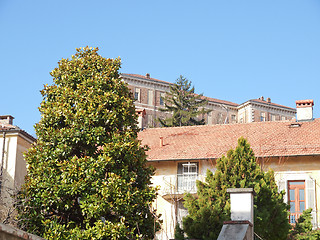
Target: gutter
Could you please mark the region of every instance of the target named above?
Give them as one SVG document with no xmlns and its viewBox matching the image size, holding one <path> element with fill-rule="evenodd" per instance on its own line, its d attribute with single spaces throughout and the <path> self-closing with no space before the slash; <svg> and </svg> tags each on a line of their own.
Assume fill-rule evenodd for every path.
<svg viewBox="0 0 320 240">
<path fill-rule="evenodd" d="M 3 171 L 4 160 L 5 152 L 5 147 L 6 135 L 6 131 L 3 131 L 3 140 L 2 155 L 1 161 L 0 174 L 0 194 L 2 190 Z"/>
<path fill-rule="evenodd" d="M 221 155 L 221 157 L 217 157 L 201 158 L 194 158 L 176 159 L 150 159 L 150 161 L 147 157 L 147 162 L 163 162 L 174 161 L 172 162 L 179 161 L 195 161 L 200 160 L 198 161 L 208 160 L 206 161 L 212 160 L 216 160 L 222 157 Z M 255 156 L 256 159 L 262 159 L 266 158 L 270 159 L 271 158 L 288 157 L 313 157 L 320 156 L 320 153 L 315 153 L 317 154 L 304 154 L 298 155 L 300 154 L 290 155 L 283 155 L 265 156 Z"/>
</svg>

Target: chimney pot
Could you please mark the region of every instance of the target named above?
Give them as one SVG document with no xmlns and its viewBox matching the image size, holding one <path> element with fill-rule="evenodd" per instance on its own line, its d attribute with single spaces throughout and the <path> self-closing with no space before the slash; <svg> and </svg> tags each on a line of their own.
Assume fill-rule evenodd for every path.
<svg viewBox="0 0 320 240">
<path fill-rule="evenodd" d="M 150 74 L 148 73 L 146 73 L 146 77 L 149 78 L 150 78 Z"/>
<path fill-rule="evenodd" d="M 0 116 L 0 124 L 8 124 L 13 125 L 13 121 L 14 117 L 10 115 L 4 115 Z"/>
<path fill-rule="evenodd" d="M 268 97 L 267 100 L 268 103 L 271 103 L 271 98 Z"/>
<path fill-rule="evenodd" d="M 163 141 L 163 137 L 160 137 L 160 147 L 163 147 L 164 145 Z"/>
<path fill-rule="evenodd" d="M 314 102 L 312 99 L 309 99 L 305 100 L 298 100 L 296 101 L 297 115 L 297 121 L 311 121 L 313 118 L 313 110 Z"/>
</svg>

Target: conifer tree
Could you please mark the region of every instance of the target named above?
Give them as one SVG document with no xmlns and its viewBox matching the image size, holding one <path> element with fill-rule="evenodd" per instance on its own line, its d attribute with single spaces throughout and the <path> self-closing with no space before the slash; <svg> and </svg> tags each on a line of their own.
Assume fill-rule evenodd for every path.
<svg viewBox="0 0 320 240">
<path fill-rule="evenodd" d="M 260 168 L 256 161 L 253 151 L 250 146 L 244 138 L 238 139 L 238 146 L 233 150 L 228 150 L 227 155 L 217 160 L 216 169 L 214 174 L 209 170 L 207 171 L 206 182 L 197 181 L 197 189 L 198 199 L 188 194 L 185 199 L 185 205 L 188 209 L 189 215 L 183 219 L 183 230 L 187 233 L 188 237 L 206 240 L 213 239 L 217 239 L 222 227 L 224 221 L 230 220 L 230 197 L 226 190 L 229 188 L 253 188 L 256 194 L 254 198 L 254 231 L 261 237 L 266 240 L 277 240 L 286 239 L 290 228 L 288 217 L 288 204 L 283 202 L 283 192 L 279 193 L 274 177 L 274 173 L 271 170 L 265 173 Z"/>
<path fill-rule="evenodd" d="M 175 227 L 174 238 L 176 240 L 182 240 L 186 239 L 184 237 L 184 233 L 182 229 L 181 230 L 180 226 L 178 222 Z"/>
<path fill-rule="evenodd" d="M 159 118 L 157 119 L 163 126 L 168 127 L 186 126 L 197 125 L 201 125 L 205 124 L 204 119 L 196 119 L 201 115 L 211 112 L 203 108 L 207 103 L 208 101 L 204 98 L 202 94 L 198 95 L 194 93 L 195 89 L 191 86 L 191 82 L 187 79 L 181 75 L 171 87 L 170 85 L 170 92 L 166 93 L 166 96 L 163 98 L 165 107 L 159 110 L 163 112 L 168 112 L 172 113 L 172 117 L 170 117 L 163 119 Z"/>
<path fill-rule="evenodd" d="M 19 211 L 20 227 L 48 239 L 152 239 L 158 226 L 151 204 L 156 196 L 155 189 L 150 187 L 150 179 L 154 170 L 147 166 L 145 150 L 137 139 L 137 119 L 131 93 L 119 75 L 120 59 L 107 59 L 102 57 L 97 53 L 98 49 L 86 48 L 77 49 L 76 54 L 70 59 L 62 59 L 51 73 L 54 83 L 50 86 L 46 85 L 42 91 L 43 100 L 39 109 L 41 114 L 41 121 L 35 126 L 37 137 L 37 143 L 26 153 L 26 159 L 29 166 L 26 181 L 19 196 L 21 203 Z"/>
</svg>

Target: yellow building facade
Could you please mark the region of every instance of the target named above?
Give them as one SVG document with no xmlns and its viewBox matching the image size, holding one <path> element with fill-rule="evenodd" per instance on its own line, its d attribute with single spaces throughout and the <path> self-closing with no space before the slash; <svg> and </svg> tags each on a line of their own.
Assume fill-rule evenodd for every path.
<svg viewBox="0 0 320 240">
<path fill-rule="evenodd" d="M 183 205 L 183 197 L 186 192 L 196 194 L 196 180 L 204 181 L 208 169 L 214 172 L 216 160 L 226 154 L 228 150 L 236 148 L 238 138 L 245 137 L 251 145 L 259 164 L 263 170 L 273 169 L 279 190 L 285 190 L 284 200 L 290 204 L 290 216 L 288 220 L 293 224 L 305 208 L 312 208 L 313 223 L 314 227 L 319 227 L 320 216 L 318 211 L 320 200 L 320 118 L 314 120 L 301 122 L 291 121 L 282 121 L 221 125 L 147 129 L 138 134 L 143 144 L 149 146 L 148 159 L 149 164 L 155 167 L 156 171 L 153 177 L 153 184 L 159 188 L 159 194 L 154 206 L 160 214 L 163 221 L 162 228 L 157 234 L 157 239 L 173 239 L 175 225 L 181 222 L 187 211 Z"/>
<path fill-rule="evenodd" d="M 31 146 L 34 141 L 35 143 L 35 138 L 30 135 L 26 132 L 22 130 L 18 127 L 13 125 L 13 117 L 9 115 L 0 116 L 0 184 L 0 201 L 1 205 L 0 210 L 0 218 L 3 219 L 12 213 L 13 207 L 14 202 L 12 198 L 13 193 L 14 194 L 18 192 L 24 182 L 24 178 L 27 173 L 27 165 L 23 155 Z"/>
</svg>

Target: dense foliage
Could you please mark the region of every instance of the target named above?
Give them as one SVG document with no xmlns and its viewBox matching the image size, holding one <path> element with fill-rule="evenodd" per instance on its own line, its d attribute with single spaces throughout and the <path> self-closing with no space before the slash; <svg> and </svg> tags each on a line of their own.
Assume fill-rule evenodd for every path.
<svg viewBox="0 0 320 240">
<path fill-rule="evenodd" d="M 318 229 L 313 230 L 312 220 L 312 216 L 311 215 L 312 210 L 311 208 L 304 211 L 303 212 L 298 219 L 292 231 L 291 231 L 289 239 L 294 240 L 319 240 L 320 238 L 320 230 Z"/>
<path fill-rule="evenodd" d="M 54 83 L 50 86 L 46 85 L 42 91 L 43 100 L 39 109 L 41 114 L 41 121 L 35 126 L 37 137 L 37 144 L 32 147 L 25 156 L 28 163 L 28 174 L 20 195 L 21 205 L 19 212 L 20 226 L 28 231 L 50 239 L 152 239 L 158 226 L 151 204 L 156 196 L 155 190 L 149 186 L 153 170 L 146 166 L 146 159 L 145 150 L 136 139 L 138 130 L 132 96 L 125 83 L 119 78 L 120 59 L 107 59 L 100 56 L 97 49 L 86 48 L 77 49 L 76 54 L 70 59 L 62 59 L 51 73 Z"/>
<path fill-rule="evenodd" d="M 187 234 L 189 238 L 193 238 L 206 240 L 213 239 L 217 239 L 224 221 L 230 220 L 230 197 L 226 190 L 229 188 L 253 188 L 256 194 L 254 198 L 254 231 L 265 240 L 277 240 L 286 239 L 291 227 L 288 221 L 288 205 L 283 202 L 283 192 L 279 193 L 274 177 L 274 173 L 271 171 L 264 173 L 260 168 L 256 161 L 253 151 L 250 146 L 244 138 L 238 139 L 238 146 L 233 150 L 228 150 L 227 155 L 217 160 L 215 174 L 208 170 L 206 178 L 206 182 L 197 181 L 197 189 L 198 199 L 188 194 L 185 199 L 185 205 L 188 209 L 189 215 L 183 219 L 183 229 Z"/>
<path fill-rule="evenodd" d="M 202 125 L 206 123 L 203 118 L 200 117 L 211 111 L 203 108 L 207 103 L 207 101 L 202 94 L 198 95 L 194 93 L 195 89 L 191 86 L 191 82 L 187 79 L 180 75 L 180 76 L 172 86 L 170 86 L 170 92 L 166 93 L 166 96 L 163 98 L 165 107 L 159 111 L 172 113 L 172 117 L 169 117 L 164 119 L 158 118 L 158 120 L 162 126 L 169 127 L 185 126 L 198 125 Z"/>
<path fill-rule="evenodd" d="M 181 229 L 179 223 L 177 223 L 175 227 L 174 238 L 176 240 L 183 240 L 185 239 L 184 235 L 184 231 Z"/>
</svg>

